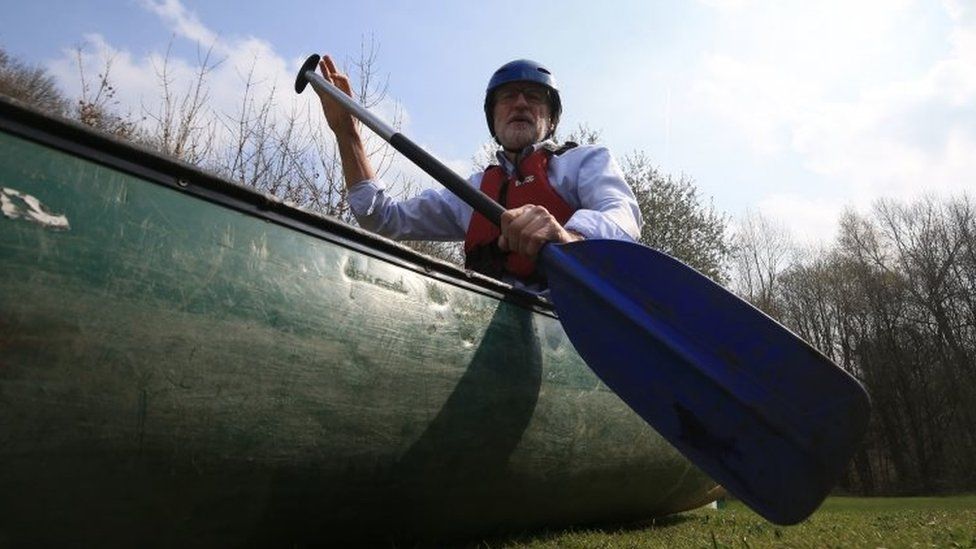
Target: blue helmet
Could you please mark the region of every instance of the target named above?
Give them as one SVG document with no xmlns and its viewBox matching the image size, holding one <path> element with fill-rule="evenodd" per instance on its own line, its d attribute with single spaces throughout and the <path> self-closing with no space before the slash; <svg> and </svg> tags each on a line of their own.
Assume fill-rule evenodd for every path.
<svg viewBox="0 0 976 549">
<path fill-rule="evenodd" d="M 494 92 L 498 87 L 511 82 L 534 82 L 542 85 L 549 90 L 550 104 L 550 111 L 552 122 L 552 128 L 546 137 L 548 138 L 554 132 L 559 120 L 562 109 L 560 95 L 554 78 L 549 70 L 537 62 L 525 59 L 519 59 L 505 64 L 493 74 L 488 84 L 485 96 L 484 109 L 488 126 L 491 136 L 495 137 L 493 116 L 494 102 Z"/>
</svg>

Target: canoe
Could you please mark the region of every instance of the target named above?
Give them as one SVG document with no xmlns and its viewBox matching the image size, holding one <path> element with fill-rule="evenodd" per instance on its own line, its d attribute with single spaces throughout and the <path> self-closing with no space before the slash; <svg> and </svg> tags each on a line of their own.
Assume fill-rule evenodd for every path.
<svg viewBox="0 0 976 549">
<path fill-rule="evenodd" d="M 184 544 L 309 543 L 343 540 L 447 540 L 574 525 L 641 520 L 683 511 L 706 503 L 715 483 L 689 463 L 596 378 L 576 353 L 546 300 L 425 256 L 393 242 L 64 120 L 51 118 L 8 100 L 0 100 L 0 510 L 0 543 Z"/>
</svg>

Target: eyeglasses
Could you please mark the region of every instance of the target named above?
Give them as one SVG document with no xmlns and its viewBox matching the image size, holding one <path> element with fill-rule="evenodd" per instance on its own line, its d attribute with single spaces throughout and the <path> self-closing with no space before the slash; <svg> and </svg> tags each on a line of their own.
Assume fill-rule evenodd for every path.
<svg viewBox="0 0 976 549">
<path fill-rule="evenodd" d="M 498 91 L 496 95 L 496 100 L 501 103 L 508 104 L 516 102 L 519 95 L 524 96 L 527 103 L 535 105 L 540 105 L 547 102 L 549 98 L 549 93 L 547 89 L 540 87 L 508 87 Z"/>
</svg>

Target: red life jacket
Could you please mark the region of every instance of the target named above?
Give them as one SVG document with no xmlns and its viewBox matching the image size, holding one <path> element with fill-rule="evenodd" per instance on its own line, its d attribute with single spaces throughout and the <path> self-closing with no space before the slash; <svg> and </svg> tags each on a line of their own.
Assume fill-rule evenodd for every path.
<svg viewBox="0 0 976 549">
<path fill-rule="evenodd" d="M 569 143 L 555 152 L 541 147 L 524 158 L 516 167 L 514 175 L 508 176 L 500 166 L 492 165 L 486 169 L 479 189 L 507 209 L 533 204 L 545 207 L 561 225 L 567 223 L 574 211 L 555 191 L 549 183 L 547 169 L 550 158 L 571 148 L 576 144 Z M 501 230 L 479 213 L 474 212 L 468 227 L 464 244 L 465 267 L 498 279 L 506 272 L 525 280 L 543 280 L 536 270 L 535 261 L 524 255 L 500 251 L 497 243 Z"/>
</svg>

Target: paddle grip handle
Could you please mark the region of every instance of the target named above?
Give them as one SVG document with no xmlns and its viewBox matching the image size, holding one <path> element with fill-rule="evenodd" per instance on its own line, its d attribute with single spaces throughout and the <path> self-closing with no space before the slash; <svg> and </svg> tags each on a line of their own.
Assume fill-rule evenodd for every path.
<svg viewBox="0 0 976 549">
<path fill-rule="evenodd" d="M 505 209 L 485 194 L 472 186 L 467 181 L 430 154 L 400 133 L 395 133 L 389 140 L 389 144 L 428 174 L 447 188 L 475 210 L 497 226 L 501 225 L 501 216 Z"/>
</svg>

